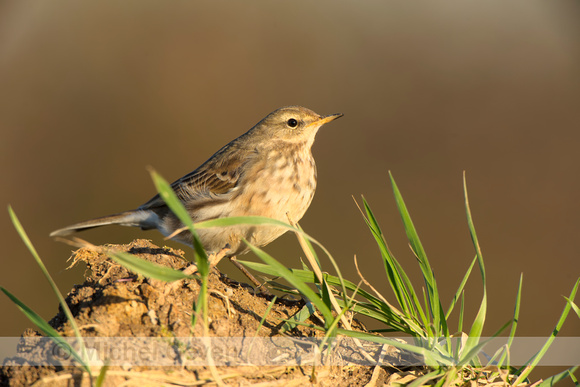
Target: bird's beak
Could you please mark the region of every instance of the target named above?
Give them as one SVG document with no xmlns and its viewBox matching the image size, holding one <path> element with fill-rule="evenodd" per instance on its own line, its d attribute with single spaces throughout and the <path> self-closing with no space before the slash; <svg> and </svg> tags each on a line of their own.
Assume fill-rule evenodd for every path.
<svg viewBox="0 0 580 387">
<path fill-rule="evenodd" d="M 343 116 L 342 112 L 337 114 L 333 114 L 322 117 L 321 119 L 316 122 L 316 124 L 318 124 L 321 126 L 334 120 L 339 118 Z"/>
</svg>

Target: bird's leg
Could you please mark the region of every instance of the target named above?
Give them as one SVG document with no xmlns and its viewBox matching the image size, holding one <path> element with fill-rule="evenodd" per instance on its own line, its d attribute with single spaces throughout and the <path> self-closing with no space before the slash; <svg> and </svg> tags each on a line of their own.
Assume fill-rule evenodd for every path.
<svg viewBox="0 0 580 387">
<path fill-rule="evenodd" d="M 255 285 L 261 292 L 266 294 L 270 294 L 270 292 L 246 269 L 243 265 L 238 262 L 235 256 L 228 257 L 232 263 L 233 264 Z"/>
<path fill-rule="evenodd" d="M 208 257 L 208 261 L 211 268 L 217 265 L 227 254 L 231 249 L 228 243 L 227 245 L 218 252 L 214 254 L 209 254 L 211 255 Z"/>
<path fill-rule="evenodd" d="M 226 246 L 216 253 L 208 255 L 208 261 L 210 268 L 216 266 L 227 254 L 230 250 L 230 246 L 226 244 Z M 193 262 L 181 272 L 186 275 L 191 275 L 195 274 L 198 270 L 198 266 Z M 171 284 L 167 289 L 167 291 L 173 291 L 182 285 L 184 280 L 178 280 Z"/>
<path fill-rule="evenodd" d="M 229 245 L 225 245 L 227 246 L 223 248 L 218 252 L 213 254 L 208 255 L 208 262 L 210 267 L 214 267 L 226 256 L 230 249 Z M 189 275 L 195 274 L 198 270 L 197 271 L 197 266 L 195 263 L 191 263 L 189 266 L 182 271 L 184 274 Z"/>
</svg>

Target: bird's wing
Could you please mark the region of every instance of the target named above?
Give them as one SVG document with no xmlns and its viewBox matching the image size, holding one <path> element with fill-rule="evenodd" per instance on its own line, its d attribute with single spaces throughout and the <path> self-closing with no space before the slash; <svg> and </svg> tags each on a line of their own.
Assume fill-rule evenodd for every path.
<svg viewBox="0 0 580 387">
<path fill-rule="evenodd" d="M 228 200 L 237 189 L 240 178 L 247 164 L 252 162 L 255 158 L 253 152 L 245 152 L 241 150 L 234 150 L 226 146 L 219 151 L 201 166 L 195 170 L 172 183 L 171 186 L 180 200 L 188 204 L 186 207 L 195 207 L 195 202 L 204 203 L 214 200 Z M 159 195 L 157 195 L 140 207 L 140 209 L 150 209 L 165 206 L 165 203 Z"/>
</svg>

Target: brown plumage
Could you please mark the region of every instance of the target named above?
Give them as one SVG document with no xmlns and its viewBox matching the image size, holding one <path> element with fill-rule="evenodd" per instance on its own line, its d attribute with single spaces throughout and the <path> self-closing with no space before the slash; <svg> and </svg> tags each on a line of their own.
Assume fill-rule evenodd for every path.
<svg viewBox="0 0 580 387">
<path fill-rule="evenodd" d="M 171 186 L 187 209 L 194 222 L 233 216 L 265 216 L 287 222 L 287 212 L 294 221 L 300 220 L 311 203 L 316 187 L 316 169 L 311 149 L 316 133 L 322 125 L 342 116 L 338 114 L 323 116 L 303 107 L 291 106 L 281 108 L 272 112 L 247 132 L 224 146 L 197 169 L 174 182 Z M 79 223 L 54 231 L 50 236 L 62 236 L 86 229 L 113 224 L 140 227 L 144 229 L 157 229 L 167 237 L 184 226 L 168 208 L 161 197 L 157 195 L 135 210 L 128 211 Z M 242 225 L 223 228 L 198 229 L 201 240 L 208 253 L 216 253 L 229 246 L 228 257 L 248 251 L 241 241 L 243 237 L 258 246 L 266 245 L 284 233 L 284 229 L 272 226 L 247 226 Z M 171 238 L 187 245 L 192 246 L 192 237 L 189 231 L 184 231 Z"/>
</svg>

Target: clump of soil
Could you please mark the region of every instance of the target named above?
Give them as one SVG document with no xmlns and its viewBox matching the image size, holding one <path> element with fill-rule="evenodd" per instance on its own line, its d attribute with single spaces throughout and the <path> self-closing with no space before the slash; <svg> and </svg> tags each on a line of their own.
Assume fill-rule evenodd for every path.
<svg viewBox="0 0 580 387">
<path fill-rule="evenodd" d="M 272 297 L 256 293 L 251 287 L 229 279 L 214 269 L 209 277 L 209 324 L 207 333 L 200 321 L 192 328 L 192 306 L 197 298 L 200 287 L 199 280 L 189 280 L 170 284 L 137 275 L 107 257 L 104 249 L 128 252 L 148 261 L 180 270 L 190 265 L 182 251 L 159 247 L 146 240 L 137 240 L 127 245 L 108 245 L 95 248 L 82 248 L 72 254 L 74 264 L 84 262 L 88 268 L 85 282 L 72 288 L 66 299 L 83 336 L 89 338 L 164 338 L 168 340 L 187 337 L 252 338 L 256 336 L 268 338 L 320 338 L 324 336 L 323 331 L 299 325 L 283 336 L 281 332 L 282 320 L 290 318 L 304 306 L 303 300 L 278 299 L 266 315 Z M 221 382 L 232 384 L 302 385 L 312 383 L 319 385 L 365 385 L 369 382 L 383 384 L 393 369 L 363 365 L 333 366 L 249 366 L 237 364 L 231 365 L 216 353 L 215 365 L 179 365 L 168 367 L 141 365 L 111 365 L 106 372 L 105 385 L 158 385 L 165 384 L 194 385 Z M 90 386 L 88 375 L 80 366 L 35 366 L 34 359 L 43 359 L 54 346 L 48 339 L 45 345 L 19 345 L 18 356 L 6 360 L 0 372 L 0 385 L 29 385 L 33 383 L 68 386 Z M 49 323 L 63 336 L 75 336 L 69 323 L 61 310 Z M 29 329 L 23 333 L 23 338 L 40 337 L 39 333 Z M 307 322 L 314 325 L 322 325 L 315 314 Z M 397 356 L 396 351 L 390 351 L 387 356 Z M 354 323 L 357 329 L 365 330 L 362 325 Z M 92 375 L 97 375 L 99 371 L 97 366 Z M 265 315 L 264 324 L 259 324 Z M 344 357 L 352 354 L 338 354 Z"/>
</svg>

